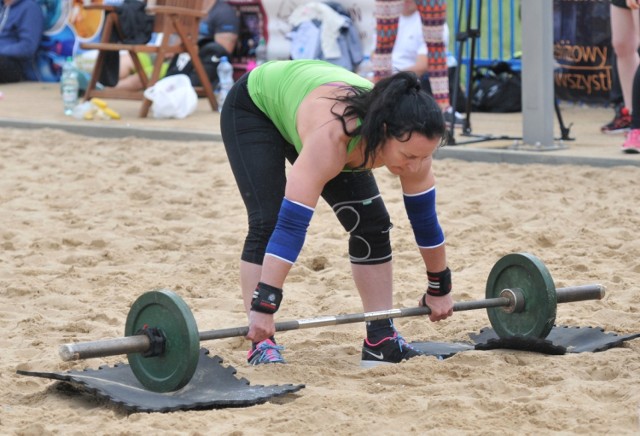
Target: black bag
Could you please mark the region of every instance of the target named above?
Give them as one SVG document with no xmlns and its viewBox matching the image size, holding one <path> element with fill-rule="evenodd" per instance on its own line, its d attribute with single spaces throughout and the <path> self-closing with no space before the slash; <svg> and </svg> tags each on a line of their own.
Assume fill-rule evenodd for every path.
<svg viewBox="0 0 640 436">
<path fill-rule="evenodd" d="M 222 57 L 226 55 L 229 59 L 229 54 L 221 45 L 210 39 L 204 39 L 198 42 L 199 50 L 199 57 L 214 89 L 218 85 L 217 67 Z M 200 86 L 201 83 L 190 57 L 189 53 L 180 53 L 172 59 L 167 70 L 166 76 L 178 74 L 186 74 L 190 79 L 193 86 Z"/>
<path fill-rule="evenodd" d="M 123 34 L 123 42 L 127 44 L 145 44 L 149 42 L 152 36 L 155 17 L 146 13 L 146 3 L 138 0 L 124 0 L 122 4 L 116 7 L 116 12 L 119 17 L 120 26 Z"/>
<path fill-rule="evenodd" d="M 518 72 L 513 71 L 508 63 L 504 62 L 499 62 L 486 69 L 484 73 L 480 73 L 475 76 L 475 84 L 471 102 L 472 104 L 472 110 L 482 112 L 504 113 L 509 112 L 519 112 L 522 110 L 521 97 L 521 78 Z"/>
<path fill-rule="evenodd" d="M 139 44 L 145 44 L 149 42 L 152 36 L 155 17 L 146 13 L 146 3 L 138 0 L 125 0 L 122 4 L 115 9 L 119 20 L 122 33 L 122 41 L 119 32 L 113 32 L 110 38 L 110 42 L 114 43 Z M 105 86 L 115 86 L 119 80 L 119 52 L 115 51 L 107 51 L 104 57 L 104 66 L 98 79 L 101 84 Z"/>
</svg>

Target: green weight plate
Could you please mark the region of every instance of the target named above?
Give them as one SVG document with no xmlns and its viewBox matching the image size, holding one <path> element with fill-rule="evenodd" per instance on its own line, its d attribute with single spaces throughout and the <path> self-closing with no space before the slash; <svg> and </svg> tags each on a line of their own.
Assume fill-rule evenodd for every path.
<svg viewBox="0 0 640 436">
<path fill-rule="evenodd" d="M 545 338 L 550 332 L 555 322 L 557 303 L 555 285 L 549 272 L 541 260 L 531 254 L 525 253 L 513 253 L 505 256 L 496 263 L 489 274 L 486 287 L 486 298 L 494 298 L 499 297 L 502 290 L 518 288 L 522 291 L 524 302 L 524 309 L 517 313 L 509 313 L 502 308 L 488 308 L 487 312 L 492 326 L 499 337 L 504 338 L 518 335 L 530 338 Z"/>
<path fill-rule="evenodd" d="M 133 373 L 145 388 L 157 392 L 166 392 L 178 390 L 187 384 L 195 372 L 199 358 L 199 334 L 195 320 L 187 304 L 176 294 L 169 290 L 161 289 L 144 293 L 132 305 L 126 320 L 125 331 L 125 336 L 131 336 L 146 326 L 151 328 L 156 327 L 162 331 L 166 339 L 165 350 L 161 356 L 145 357 L 140 353 L 134 353 L 128 354 L 128 360 Z"/>
</svg>

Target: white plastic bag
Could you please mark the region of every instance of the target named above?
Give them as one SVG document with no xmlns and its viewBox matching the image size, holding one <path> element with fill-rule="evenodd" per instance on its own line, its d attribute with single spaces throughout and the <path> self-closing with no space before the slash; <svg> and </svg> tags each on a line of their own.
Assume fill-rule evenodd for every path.
<svg viewBox="0 0 640 436">
<path fill-rule="evenodd" d="M 149 88 L 144 91 L 144 96 L 153 102 L 151 109 L 152 116 L 155 118 L 175 118 L 182 119 L 193 113 L 197 107 L 198 97 L 194 89 L 188 76 L 184 74 L 178 74 L 165 77 Z"/>
</svg>

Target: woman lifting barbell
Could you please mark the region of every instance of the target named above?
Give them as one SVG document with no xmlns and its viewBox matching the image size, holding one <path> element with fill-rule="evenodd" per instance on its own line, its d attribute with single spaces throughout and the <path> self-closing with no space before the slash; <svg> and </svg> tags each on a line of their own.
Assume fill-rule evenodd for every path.
<svg viewBox="0 0 640 436">
<path fill-rule="evenodd" d="M 438 221 L 435 204 L 435 179 L 432 169 L 432 155 L 443 142 L 445 126 L 441 111 L 432 97 L 422 90 L 414 73 L 403 72 L 381 80 L 376 85 L 342 68 L 323 61 L 300 60 L 268 62 L 251 71 L 236 83 L 226 99 L 221 114 L 221 133 L 233 173 L 248 213 L 249 229 L 241 255 L 240 277 L 243 299 L 249 320 L 248 338 L 254 342 L 247 358 L 250 364 L 284 362 L 275 338 L 274 315 L 282 301 L 285 278 L 300 253 L 311 218 L 320 196 L 330 204 L 344 228 L 350 233 L 349 252 L 353 277 L 366 312 L 390 310 L 393 302 L 390 233 L 391 223 L 371 169 L 384 166 L 400 179 L 406 210 L 427 271 L 427 289 L 418 304 L 430 306 L 432 322 L 452 316 L 451 276 L 446 259 L 444 235 Z M 362 366 L 397 362 L 422 354 L 410 346 L 395 330 L 391 319 L 368 321 L 362 352 Z M 293 165 L 285 175 L 285 158 Z"/>
</svg>

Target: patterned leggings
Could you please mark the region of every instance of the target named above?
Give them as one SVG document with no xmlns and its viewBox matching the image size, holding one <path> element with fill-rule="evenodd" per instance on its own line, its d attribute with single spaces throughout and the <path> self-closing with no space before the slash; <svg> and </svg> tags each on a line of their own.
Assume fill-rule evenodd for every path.
<svg viewBox="0 0 640 436">
<path fill-rule="evenodd" d="M 415 0 L 423 25 L 423 33 L 428 49 L 428 73 L 433 95 L 440 107 L 444 109 L 450 106 L 449 95 L 448 73 L 445 42 L 442 37 L 444 25 L 446 21 L 446 0 Z M 391 55 L 396 38 L 398 27 L 399 17 L 402 11 L 403 0 L 375 0 L 376 33 L 376 48 L 372 59 L 376 78 L 386 77 L 392 73 L 392 66 Z"/>
</svg>

